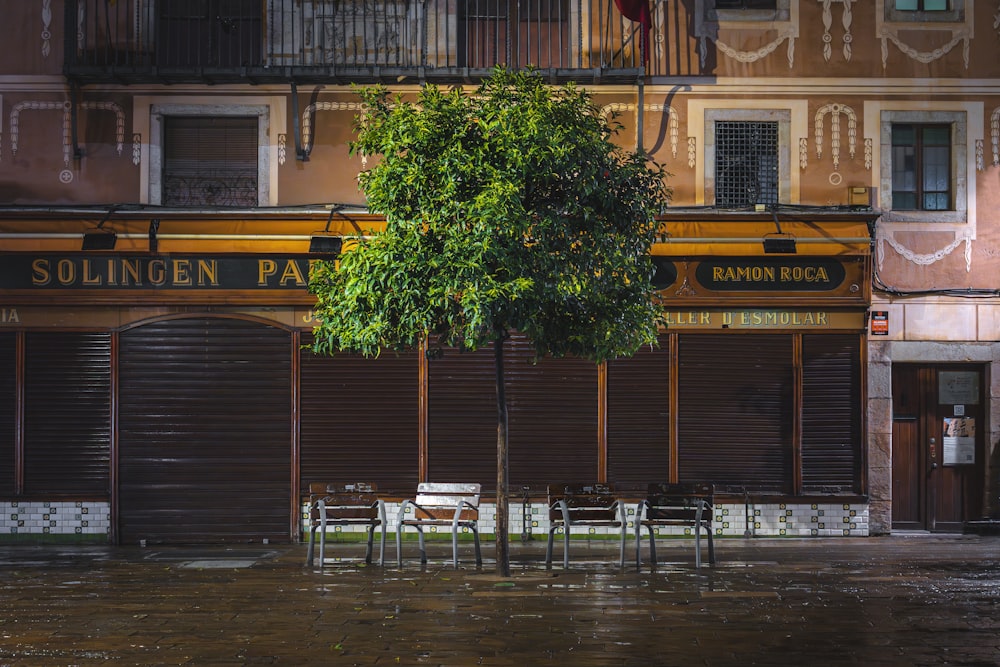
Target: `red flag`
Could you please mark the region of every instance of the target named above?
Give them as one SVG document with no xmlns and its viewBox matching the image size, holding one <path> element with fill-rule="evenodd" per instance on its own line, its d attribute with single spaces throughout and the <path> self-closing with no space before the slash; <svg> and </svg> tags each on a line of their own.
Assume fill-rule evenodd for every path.
<svg viewBox="0 0 1000 667">
<path fill-rule="evenodd" d="M 615 4 L 624 17 L 640 24 L 642 29 L 640 42 L 642 59 L 644 64 L 648 64 L 649 60 L 649 35 L 652 25 L 652 21 L 649 0 L 615 0 Z"/>
</svg>

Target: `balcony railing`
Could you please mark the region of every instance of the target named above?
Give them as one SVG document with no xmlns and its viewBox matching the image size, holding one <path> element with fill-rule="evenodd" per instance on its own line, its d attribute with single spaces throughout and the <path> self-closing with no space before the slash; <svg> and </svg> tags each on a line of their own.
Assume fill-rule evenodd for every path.
<svg viewBox="0 0 1000 667">
<path fill-rule="evenodd" d="M 310 83 L 432 81 L 471 81 L 483 77 L 497 64 L 517 69 L 535 66 L 556 80 L 634 79 L 643 74 L 638 25 L 622 17 L 611 0 L 66 0 L 65 75 L 73 82 L 245 83 L 290 82 Z"/>
</svg>

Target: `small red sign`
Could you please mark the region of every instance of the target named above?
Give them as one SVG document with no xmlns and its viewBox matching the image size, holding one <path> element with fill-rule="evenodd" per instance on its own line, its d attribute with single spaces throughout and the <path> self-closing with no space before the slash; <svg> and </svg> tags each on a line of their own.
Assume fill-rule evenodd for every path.
<svg viewBox="0 0 1000 667">
<path fill-rule="evenodd" d="M 889 332 L 888 320 L 889 316 L 888 311 L 871 311 L 870 327 L 871 335 L 880 335 L 887 336 Z"/>
</svg>

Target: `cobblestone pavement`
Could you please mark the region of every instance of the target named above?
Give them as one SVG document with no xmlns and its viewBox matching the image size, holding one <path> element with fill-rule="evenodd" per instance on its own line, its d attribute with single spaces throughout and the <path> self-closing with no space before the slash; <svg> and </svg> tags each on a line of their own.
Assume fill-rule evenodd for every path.
<svg viewBox="0 0 1000 667">
<path fill-rule="evenodd" d="M 328 545 L 326 568 L 306 568 L 304 545 L 147 548 L 0 546 L 0 665 L 395 665 L 502 666 L 877 665 L 1000 665 L 1000 537 L 911 535 L 874 538 L 718 540 L 718 565 L 695 570 L 691 541 L 661 541 L 659 569 L 617 568 L 617 543 L 574 542 L 568 572 L 558 565 L 544 568 L 544 541 L 513 545 L 513 577 L 496 577 L 492 565 L 449 567 L 450 543 L 429 544 L 430 565 L 420 567 L 415 545 L 403 545 L 409 560 L 403 568 L 364 566 L 362 545 Z"/>
</svg>

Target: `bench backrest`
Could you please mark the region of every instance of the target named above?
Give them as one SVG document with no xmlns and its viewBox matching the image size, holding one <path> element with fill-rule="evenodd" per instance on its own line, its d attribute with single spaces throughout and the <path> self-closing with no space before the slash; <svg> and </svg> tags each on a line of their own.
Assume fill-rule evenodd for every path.
<svg viewBox="0 0 1000 667">
<path fill-rule="evenodd" d="M 473 520 L 478 519 L 478 508 L 480 503 L 481 485 L 477 483 L 441 483 L 425 482 L 419 484 L 414 502 L 418 506 L 415 510 L 415 519 L 453 519 L 456 509 L 461 503 L 463 507 L 460 517 L 463 520 Z"/>
<path fill-rule="evenodd" d="M 675 521 L 679 523 L 688 523 L 696 520 L 699 504 L 702 508 L 701 521 L 711 523 L 714 500 L 714 485 L 705 483 L 682 484 L 678 483 L 650 483 L 647 490 L 645 518 L 649 520 L 666 521 Z"/>
<path fill-rule="evenodd" d="M 379 517 L 377 488 L 375 484 L 366 482 L 343 484 L 321 483 L 310 483 L 310 518 L 315 521 L 319 521 L 319 501 L 322 499 L 327 519 L 374 519 Z"/>
<path fill-rule="evenodd" d="M 618 501 L 613 485 L 609 484 L 572 484 L 560 483 L 548 485 L 549 518 L 561 520 L 565 518 L 559 501 L 565 502 L 571 521 L 614 521 L 619 519 L 618 508 Z"/>
</svg>

